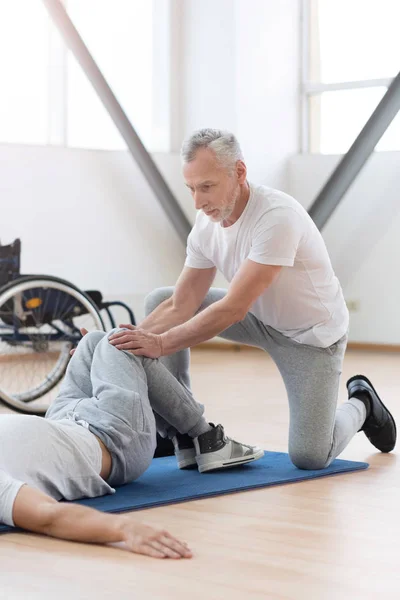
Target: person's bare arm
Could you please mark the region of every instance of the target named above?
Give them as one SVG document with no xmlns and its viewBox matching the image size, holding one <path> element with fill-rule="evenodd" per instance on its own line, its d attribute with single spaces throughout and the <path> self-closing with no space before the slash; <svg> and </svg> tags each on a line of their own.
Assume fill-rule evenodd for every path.
<svg viewBox="0 0 400 600">
<path fill-rule="evenodd" d="M 214 267 L 206 269 L 197 269 L 185 266 L 182 271 L 176 284 L 173 295 L 168 299 L 161 303 L 155 310 L 142 321 L 139 326 L 142 329 L 152 333 L 159 334 L 166 332 L 171 328 L 186 322 L 196 313 L 208 292 L 215 277 L 217 269 Z M 120 324 L 120 327 L 126 329 L 134 331 L 137 327 L 130 324 Z M 87 330 L 82 327 L 81 332 L 82 336 L 86 335 Z M 110 340 L 123 334 L 118 333 L 111 337 Z M 69 351 L 72 357 L 76 348 Z"/>
<path fill-rule="evenodd" d="M 153 333 L 163 333 L 172 327 L 179 325 L 185 322 L 193 316 L 199 308 L 211 286 L 216 274 L 216 268 L 202 269 L 197 269 L 185 266 L 176 284 L 173 295 L 168 299 L 163 302 L 149 315 L 139 324 L 140 328 Z"/>
<path fill-rule="evenodd" d="M 257 263 L 251 260 L 247 259 L 236 274 L 232 281 L 224 298 L 216 302 L 181 326 L 176 327 L 161 335 L 162 355 L 168 355 L 184 348 L 193 346 L 213 337 L 244 318 L 252 305 L 263 292 L 269 287 L 280 271 L 282 267 Z"/>
<path fill-rule="evenodd" d="M 111 343 L 120 350 L 129 350 L 132 354 L 146 356 L 152 358 L 172 354 L 182 349 L 191 347 L 213 337 L 244 318 L 252 305 L 256 300 L 271 284 L 280 271 L 282 267 L 273 265 L 265 265 L 247 259 L 243 264 L 231 282 L 226 296 L 199 313 L 183 324 L 172 328 L 164 333 L 159 335 L 138 328 L 133 331 L 117 333 L 110 338 Z"/>
<path fill-rule="evenodd" d="M 106 514 L 90 508 L 76 504 L 59 503 L 39 490 L 24 484 L 20 489 L 14 502 L 13 511 L 14 524 L 18 527 L 38 533 L 67 540 L 103 544 L 119 542 L 124 542 L 130 551 L 158 558 L 190 558 L 192 555 L 186 544 L 181 542 L 163 530 L 157 530 L 153 528 L 139 523 L 131 516 Z"/>
</svg>

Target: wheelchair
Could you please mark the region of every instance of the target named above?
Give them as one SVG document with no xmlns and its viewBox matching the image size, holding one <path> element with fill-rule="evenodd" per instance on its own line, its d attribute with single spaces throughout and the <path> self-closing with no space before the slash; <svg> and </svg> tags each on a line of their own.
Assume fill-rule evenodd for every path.
<svg viewBox="0 0 400 600">
<path fill-rule="evenodd" d="M 119 306 L 126 310 L 131 324 L 136 325 L 133 312 L 125 303 L 117 301 L 104 302 L 100 291 L 82 291 L 70 282 L 56 277 L 45 275 L 20 275 L 21 240 L 17 238 L 11 245 L 0 245 L 0 402 L 17 412 L 42 416 L 58 393 L 59 385 L 63 377 L 70 359 L 70 350 L 76 347 L 81 337 L 80 329 L 105 331 L 105 316 L 113 329 L 116 325 L 111 308 Z"/>
</svg>

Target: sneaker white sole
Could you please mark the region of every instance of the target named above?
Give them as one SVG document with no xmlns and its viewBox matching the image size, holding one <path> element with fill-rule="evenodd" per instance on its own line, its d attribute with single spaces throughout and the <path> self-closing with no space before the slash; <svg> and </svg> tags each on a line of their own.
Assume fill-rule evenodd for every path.
<svg viewBox="0 0 400 600">
<path fill-rule="evenodd" d="M 177 462 L 179 469 L 187 469 L 197 467 L 197 462 L 195 459 L 194 461 L 189 459 L 186 460 L 178 461 Z"/>
<path fill-rule="evenodd" d="M 210 462 L 205 461 L 202 463 L 201 457 L 197 458 L 198 469 L 200 473 L 208 472 L 210 471 L 221 470 L 229 468 L 246 464 L 261 459 L 264 455 L 264 450 L 261 449 L 254 454 L 249 456 L 245 456 L 232 459 L 221 460 Z"/>
</svg>

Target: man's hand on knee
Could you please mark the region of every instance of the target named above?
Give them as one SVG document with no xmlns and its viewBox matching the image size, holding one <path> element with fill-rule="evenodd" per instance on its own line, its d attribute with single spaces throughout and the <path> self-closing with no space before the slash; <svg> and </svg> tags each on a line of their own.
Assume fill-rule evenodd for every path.
<svg viewBox="0 0 400 600">
<path fill-rule="evenodd" d="M 150 358 L 158 358 L 163 355 L 163 350 L 161 336 L 131 325 L 129 328 L 115 333 L 108 338 L 111 345 L 118 349 L 127 351 L 134 355 L 143 356 Z"/>
<path fill-rule="evenodd" d="M 133 330 L 137 329 L 137 326 L 133 325 L 129 323 L 130 324 L 121 324 L 120 323 L 119 328 L 124 329 L 128 329 Z"/>
</svg>

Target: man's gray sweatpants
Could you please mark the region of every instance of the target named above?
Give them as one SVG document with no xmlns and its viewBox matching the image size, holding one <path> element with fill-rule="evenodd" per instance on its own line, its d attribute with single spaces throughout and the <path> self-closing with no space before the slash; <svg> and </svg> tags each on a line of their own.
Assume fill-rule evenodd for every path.
<svg viewBox="0 0 400 600">
<path fill-rule="evenodd" d="M 208 430 L 209 426 L 203 416 L 204 406 L 195 401 L 190 391 L 175 378 L 159 360 L 135 356 L 126 351 L 118 350 L 109 343 L 108 337 L 117 330 L 106 333 L 97 331 L 89 333 L 81 339 L 69 364 L 58 396 L 47 412 L 46 418 L 58 420 L 67 418 L 88 423 L 90 431 L 101 439 L 110 452 L 112 459 L 112 468 L 108 482 L 111 486 L 120 485 L 136 479 L 148 468 L 153 457 L 156 445 L 156 429 L 163 435 L 173 436 L 176 431 L 195 437 Z"/>
<path fill-rule="evenodd" d="M 289 454 L 292 461 L 297 467 L 304 469 L 321 469 L 327 467 L 343 450 L 362 425 L 366 416 L 365 408 L 362 402 L 353 398 L 337 408 L 338 389 L 344 355 L 347 343 L 347 334 L 330 347 L 324 349 L 297 343 L 264 324 L 249 312 L 245 319 L 222 332 L 219 336 L 225 339 L 260 348 L 269 353 L 276 364 L 283 378 L 288 395 L 290 414 L 289 443 Z M 190 388 L 189 368 L 190 354 L 188 349 L 160 359 L 168 369 L 186 388 Z M 146 315 L 150 314 L 158 305 L 172 295 L 173 287 L 157 289 L 147 296 L 145 304 Z M 226 290 L 213 288 L 209 292 L 199 310 L 203 310 L 226 295 Z"/>
</svg>

